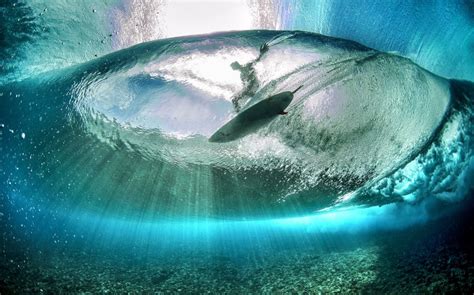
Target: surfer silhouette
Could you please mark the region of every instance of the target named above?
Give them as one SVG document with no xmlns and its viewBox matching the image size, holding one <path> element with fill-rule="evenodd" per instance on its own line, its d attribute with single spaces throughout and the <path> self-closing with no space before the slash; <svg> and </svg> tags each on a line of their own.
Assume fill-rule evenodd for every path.
<svg viewBox="0 0 474 295">
<path fill-rule="evenodd" d="M 264 55 L 269 51 L 269 47 L 277 44 L 289 38 L 293 37 L 295 33 L 290 34 L 284 33 L 274 37 L 269 41 L 262 44 L 259 49 L 259 55 L 255 60 L 244 65 L 240 64 L 236 61 L 231 64 L 232 69 L 240 72 L 240 77 L 243 84 L 243 89 L 232 98 L 232 102 L 234 106 L 236 112 L 240 112 L 241 108 L 240 101 L 246 98 L 250 98 L 254 96 L 258 90 L 259 86 L 258 80 L 256 76 L 254 67 L 256 63 L 260 61 Z"/>
<path fill-rule="evenodd" d="M 240 111 L 240 106 L 239 101 L 246 97 L 249 98 L 255 95 L 258 89 L 259 85 L 255 72 L 254 65 L 261 59 L 264 54 L 268 51 L 269 47 L 267 43 L 265 43 L 260 46 L 259 56 L 253 61 L 244 65 L 243 66 L 236 61 L 231 64 L 232 69 L 235 70 L 240 71 L 240 77 L 243 84 L 243 89 L 232 98 L 232 102 L 237 113 Z"/>
</svg>

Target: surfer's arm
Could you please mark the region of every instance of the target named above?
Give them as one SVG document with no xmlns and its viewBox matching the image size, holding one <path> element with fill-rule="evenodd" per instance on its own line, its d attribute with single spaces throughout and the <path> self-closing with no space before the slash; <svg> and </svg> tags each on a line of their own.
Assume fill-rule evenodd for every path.
<svg viewBox="0 0 474 295">
<path fill-rule="evenodd" d="M 267 51 L 268 51 L 269 47 L 268 43 L 264 43 L 260 46 L 259 51 L 259 55 L 255 60 L 253 63 L 255 63 L 259 61 L 260 61 L 260 60 Z"/>
<path fill-rule="evenodd" d="M 268 43 L 264 42 L 266 43 L 263 43 L 260 47 L 260 55 L 262 55 L 268 51 L 269 47 Z"/>
</svg>

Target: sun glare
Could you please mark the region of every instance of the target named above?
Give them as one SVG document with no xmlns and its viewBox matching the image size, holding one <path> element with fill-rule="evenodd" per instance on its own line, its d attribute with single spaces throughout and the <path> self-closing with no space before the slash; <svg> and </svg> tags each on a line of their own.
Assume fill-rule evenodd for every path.
<svg viewBox="0 0 474 295">
<path fill-rule="evenodd" d="M 171 37 L 198 34 L 210 33 L 220 31 L 244 30 L 253 29 L 251 10 L 246 1 L 240 0 L 212 1 L 179 0 L 165 3 L 162 15 L 164 27 L 163 30 L 164 37 Z"/>
</svg>

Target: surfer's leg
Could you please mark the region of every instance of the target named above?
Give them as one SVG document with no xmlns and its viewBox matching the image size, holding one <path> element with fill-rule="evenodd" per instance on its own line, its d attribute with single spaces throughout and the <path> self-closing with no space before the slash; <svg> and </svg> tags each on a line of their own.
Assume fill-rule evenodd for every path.
<svg viewBox="0 0 474 295">
<path fill-rule="evenodd" d="M 254 73 L 251 78 L 252 79 L 248 81 L 248 84 L 246 93 L 245 93 L 247 97 L 253 97 L 257 93 L 259 86 L 258 80 L 257 79 Z"/>
<path fill-rule="evenodd" d="M 233 105 L 236 112 L 239 112 L 240 110 L 239 100 L 241 99 L 241 93 L 240 93 L 236 95 L 232 98 L 232 101 L 231 99 Z"/>
</svg>

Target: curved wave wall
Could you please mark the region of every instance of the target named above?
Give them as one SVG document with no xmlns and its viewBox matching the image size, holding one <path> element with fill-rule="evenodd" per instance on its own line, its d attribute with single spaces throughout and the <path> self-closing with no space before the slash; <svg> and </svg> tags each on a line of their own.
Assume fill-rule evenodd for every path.
<svg viewBox="0 0 474 295">
<path fill-rule="evenodd" d="M 250 31 L 170 39 L 141 44 L 77 66 L 3 86 L 2 110 L 6 110 L 4 122 L 5 159 L 12 159 L 6 173 L 7 189 L 56 206 L 88 208 L 120 215 L 139 215 L 145 218 L 172 216 L 290 216 L 306 214 L 336 206 L 378 205 L 401 200 L 418 201 L 429 196 L 451 199 L 463 198 L 470 187 L 471 169 L 472 83 L 452 81 L 434 75 L 405 58 L 380 52 L 350 41 L 301 32 Z M 288 116 L 280 116 L 254 134 L 227 144 L 208 143 L 207 139 L 217 128 L 236 115 L 232 102 L 235 95 L 245 94 L 247 75 L 251 75 L 257 86 L 254 96 L 241 96 L 243 109 L 271 95 L 303 86 L 288 109 Z M 252 66 L 250 71 L 239 71 L 231 66 L 235 63 Z M 269 49 L 262 56 L 261 45 L 266 43 Z"/>
</svg>

